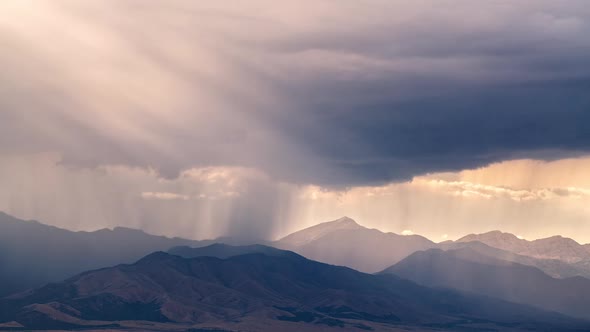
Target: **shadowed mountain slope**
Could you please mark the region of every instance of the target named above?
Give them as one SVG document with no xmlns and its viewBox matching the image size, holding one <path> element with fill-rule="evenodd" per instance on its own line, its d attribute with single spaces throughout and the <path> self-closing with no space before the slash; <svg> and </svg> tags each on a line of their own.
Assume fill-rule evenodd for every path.
<svg viewBox="0 0 590 332">
<path fill-rule="evenodd" d="M 223 259 L 235 256 L 249 254 L 255 254 L 257 253 L 266 255 L 279 257 L 286 256 L 300 256 L 292 252 L 278 249 L 269 246 L 261 245 L 253 245 L 237 246 L 220 243 L 216 243 L 211 245 L 196 248 L 185 246 L 175 247 L 169 250 L 168 253 L 186 258 L 205 257 L 214 257 Z"/>
<path fill-rule="evenodd" d="M 195 241 L 177 238 L 171 238 L 151 235 L 139 230 L 118 227 L 113 230 L 105 229 L 92 232 L 74 232 L 42 224 L 38 222 L 21 220 L 0 212 L 0 296 L 23 290 L 30 287 L 37 287 L 52 281 L 58 281 L 84 271 L 122 263 L 130 263 L 152 252 L 160 250 L 167 250 L 173 247 L 183 245 L 197 246 L 209 244 L 214 241 Z"/>
<path fill-rule="evenodd" d="M 521 264 L 538 268 L 550 276 L 556 278 L 569 278 L 579 276 L 590 278 L 590 269 L 579 263 L 568 263 L 558 259 L 541 259 L 518 254 L 508 251 L 492 247 L 478 241 L 470 242 L 450 242 L 440 243 L 437 247 L 443 250 L 449 250 L 467 248 L 472 250 L 483 256 L 489 257 L 497 259 Z"/>
<path fill-rule="evenodd" d="M 163 323 L 192 323 L 239 322 L 254 318 L 263 321 L 279 321 L 301 324 L 300 330 L 305 330 L 305 326 L 336 326 L 358 329 L 370 329 L 380 324 L 384 326 L 408 326 L 433 328 L 471 330 L 497 328 L 523 329 L 548 328 L 554 330 L 578 330 L 590 327 L 589 323 L 507 302 L 450 291 L 426 288 L 390 275 L 369 275 L 346 268 L 311 261 L 289 252 L 282 255 L 248 254 L 222 259 L 211 257 L 184 258 L 156 251 L 131 265 L 122 265 L 84 273 L 60 283 L 48 285 L 32 292 L 0 301 L 0 322 L 15 322 L 27 328 L 34 328 L 51 326 L 72 328 L 93 325 L 116 324 L 120 321 L 147 321 Z"/>
<path fill-rule="evenodd" d="M 224 238 L 213 241 L 195 241 L 147 234 L 142 231 L 126 228 L 105 229 L 92 232 L 74 232 L 31 221 L 20 220 L 0 212 L 0 288 L 0 296 L 43 285 L 47 282 L 60 280 L 86 270 L 123 263 L 130 263 L 151 252 L 160 250 L 165 251 L 177 246 L 200 247 L 217 242 L 243 244 L 234 239 Z M 403 236 L 366 228 L 345 217 L 335 221 L 323 223 L 294 233 L 271 244 L 277 247 L 291 250 L 310 258 L 328 263 L 350 267 L 366 272 L 378 272 L 415 252 L 432 248 L 451 249 L 468 246 L 487 256 L 537 267 L 554 277 L 590 276 L 590 261 L 580 261 L 570 263 L 557 259 L 542 259 L 515 253 L 478 242 L 467 242 L 472 236 L 465 237 L 457 242 L 434 243 L 420 236 Z M 200 256 L 230 257 L 234 248 L 217 246 L 191 255 Z M 522 244 L 505 246 L 515 251 L 528 241 L 521 240 L 510 234 L 495 232 L 510 243 L 514 242 Z M 177 254 L 188 257 L 187 249 L 175 248 Z M 582 253 L 578 247 L 588 250 L 588 246 L 573 245 L 578 256 Z M 487 236 L 475 236 L 483 241 L 490 242 Z M 250 251 L 257 252 L 262 249 L 253 246 Z"/>
<path fill-rule="evenodd" d="M 552 278 L 536 268 L 481 255 L 477 252 L 468 248 L 445 251 L 434 249 L 415 253 L 393 266 L 381 272 L 396 275 L 430 287 L 442 287 L 471 292 L 518 303 L 527 304 L 547 310 L 557 311 L 569 315 L 590 319 L 590 280 L 580 277 L 561 279 Z"/>
</svg>

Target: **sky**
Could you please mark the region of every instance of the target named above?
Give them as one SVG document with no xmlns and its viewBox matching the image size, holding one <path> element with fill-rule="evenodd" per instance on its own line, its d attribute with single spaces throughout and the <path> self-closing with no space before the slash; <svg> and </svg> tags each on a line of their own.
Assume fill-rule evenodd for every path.
<svg viewBox="0 0 590 332">
<path fill-rule="evenodd" d="M 0 4 L 0 211 L 74 230 L 89 230 L 119 226 L 140 228 L 152 233 L 201 239 L 223 236 L 263 239 L 276 238 L 298 229 L 347 215 L 363 225 L 397 233 L 421 234 L 437 241 L 498 229 L 531 239 L 559 234 L 590 243 L 590 38 L 590 8 L 585 0 L 557 1 L 534 0 L 488 1 L 451 0 L 431 1 L 355 0 L 277 1 L 99 0 L 6 0 Z"/>
</svg>

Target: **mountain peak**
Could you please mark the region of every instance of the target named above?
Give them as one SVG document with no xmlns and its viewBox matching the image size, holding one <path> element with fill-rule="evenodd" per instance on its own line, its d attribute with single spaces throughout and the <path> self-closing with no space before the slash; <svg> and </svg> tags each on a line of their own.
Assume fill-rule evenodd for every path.
<svg viewBox="0 0 590 332">
<path fill-rule="evenodd" d="M 492 247 L 512 252 L 518 254 L 540 259 L 558 259 L 570 263 L 574 263 L 587 260 L 590 256 L 587 248 L 581 245 L 572 239 L 558 235 L 546 238 L 530 241 L 519 238 L 512 234 L 495 231 L 479 234 L 470 234 L 456 241 L 457 242 L 469 242 L 478 241 Z"/>
<path fill-rule="evenodd" d="M 312 230 L 333 231 L 345 229 L 365 229 L 365 227 L 360 225 L 356 221 L 349 217 L 345 216 L 338 219 L 331 221 L 321 223 L 311 227 L 307 228 L 293 234 L 301 232 L 312 231 Z"/>
<path fill-rule="evenodd" d="M 366 229 L 351 218 L 344 216 L 344 217 L 331 221 L 318 224 L 291 234 L 290 234 L 279 241 L 290 246 L 300 246 L 320 238 L 335 231 L 346 230 L 353 230 Z"/>
<path fill-rule="evenodd" d="M 570 238 L 559 235 L 555 235 L 550 237 L 536 240 L 532 241 L 535 242 L 559 242 L 564 244 L 575 245 L 580 245 L 578 242 Z"/>
<path fill-rule="evenodd" d="M 360 226 L 356 221 L 349 217 L 345 216 L 333 221 L 333 223 L 335 223 L 343 225 L 349 225 Z"/>
<path fill-rule="evenodd" d="M 477 234 L 470 234 L 463 237 L 457 240 L 456 242 L 463 242 L 480 241 L 484 240 L 485 241 L 500 241 L 507 242 L 505 241 L 513 242 L 526 241 L 518 238 L 516 235 L 509 233 L 503 232 L 498 230 L 494 230 L 485 233 Z"/>
</svg>

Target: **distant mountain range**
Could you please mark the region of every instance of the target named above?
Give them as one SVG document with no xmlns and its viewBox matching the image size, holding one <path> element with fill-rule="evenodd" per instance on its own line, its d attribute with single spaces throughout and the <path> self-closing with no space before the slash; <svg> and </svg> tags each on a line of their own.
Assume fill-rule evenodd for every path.
<svg viewBox="0 0 590 332">
<path fill-rule="evenodd" d="M 469 247 L 483 255 L 536 267 L 553 277 L 564 278 L 576 276 L 590 277 L 590 246 L 579 244 L 571 239 L 558 236 L 534 241 L 521 240 L 509 233 L 491 232 L 479 235 L 469 235 L 454 242 L 435 243 L 419 235 L 404 236 L 363 227 L 350 218 L 345 217 L 334 221 L 322 223 L 291 234 L 272 244 L 277 247 L 294 251 L 306 257 L 331 264 L 347 266 L 368 273 L 378 272 L 400 261 L 415 252 L 436 248 L 445 250 Z"/>
<path fill-rule="evenodd" d="M 456 242 L 448 241 L 437 246 L 439 249 L 448 250 L 464 248 L 468 248 L 484 256 L 488 257 L 538 268 L 550 276 L 557 278 L 567 278 L 579 276 L 590 278 L 590 269 L 582 264 L 576 263 L 572 264 L 556 259 L 542 259 L 516 254 L 512 252 L 492 247 L 478 241 L 470 242 Z"/>
<path fill-rule="evenodd" d="M 291 234 L 272 244 L 276 247 L 294 251 L 306 257 L 331 264 L 347 266 L 363 272 L 372 273 L 380 271 L 417 251 L 437 247 L 435 243 L 422 236 L 414 235 L 404 236 L 392 233 L 384 233 L 378 230 L 363 227 L 350 218 L 344 217 L 337 220 L 320 224 Z"/>
<path fill-rule="evenodd" d="M 415 252 L 436 248 L 445 250 L 469 247 L 483 255 L 536 267 L 553 277 L 564 278 L 576 276 L 590 277 L 590 250 L 588 245 L 581 245 L 570 239 L 559 237 L 530 241 L 522 240 L 511 234 L 498 232 L 493 232 L 477 235 L 469 235 L 454 242 L 435 243 L 419 235 L 404 236 L 363 227 L 350 218 L 345 217 L 334 221 L 327 222 L 296 232 L 277 241 L 264 243 L 279 248 L 293 251 L 312 259 L 336 265 L 347 266 L 363 272 L 376 273 L 400 261 Z M 24 221 L 0 212 L 0 264 L 3 268 L 0 274 L 0 296 L 62 279 L 87 270 L 124 263 L 130 263 L 154 251 L 166 251 L 177 246 L 200 247 L 217 242 L 241 244 L 230 238 L 200 241 L 151 235 L 139 230 L 119 227 L 112 230 L 106 229 L 90 232 L 74 232 L 45 225 L 35 221 Z"/>
<path fill-rule="evenodd" d="M 454 250 L 443 251 L 438 249 L 416 252 L 400 262 L 382 272 L 393 274 L 429 287 L 444 287 L 497 298 L 513 302 L 531 305 L 536 307 L 590 320 L 590 279 L 579 277 L 560 279 L 552 278 L 537 268 L 485 256 L 470 248 L 463 248 Z"/>
<path fill-rule="evenodd" d="M 590 261 L 590 245 L 582 245 L 571 239 L 560 236 L 556 236 L 530 241 L 524 239 L 520 239 L 515 235 L 498 231 L 492 231 L 481 234 L 470 234 L 456 241 L 457 242 L 480 242 L 496 248 L 522 255 L 542 259 L 555 259 L 574 264 L 586 262 Z"/>
<path fill-rule="evenodd" d="M 228 330 L 271 331 L 303 331 L 342 329 L 392 331 L 402 327 L 422 331 L 437 330 L 494 330 L 508 328 L 513 331 L 542 329 L 557 331 L 579 331 L 590 328 L 590 323 L 491 298 L 423 287 L 391 275 L 369 275 L 348 268 L 329 265 L 309 260 L 296 254 L 262 246 L 241 248 L 216 245 L 199 251 L 211 255 L 235 255 L 225 259 L 209 256 L 186 258 L 161 252 L 153 253 L 130 265 L 123 265 L 86 272 L 60 283 L 50 284 L 34 291 L 0 300 L 0 321 L 10 326 L 26 329 L 142 328 L 152 330 L 212 331 L 213 327 Z"/>
<path fill-rule="evenodd" d="M 24 221 L 0 212 L 0 296 L 31 287 L 37 287 L 52 281 L 58 281 L 87 270 L 124 263 L 131 263 L 152 252 L 160 250 L 167 250 L 172 247 L 181 245 L 200 246 L 212 243 L 175 238 L 151 235 L 139 230 L 119 227 L 113 230 L 105 229 L 92 232 L 74 232 L 42 224 L 35 221 Z"/>
<path fill-rule="evenodd" d="M 346 217 L 301 230 L 275 242 L 238 246 L 227 245 L 240 242 L 230 238 L 202 241 L 162 237 L 127 228 L 106 229 L 93 232 L 73 232 L 31 221 L 23 221 L 0 212 L 0 330 L 45 328 L 64 329 L 122 329 L 163 331 L 172 329 L 182 331 L 324 331 L 343 328 L 394 331 L 405 329 L 421 331 L 440 330 L 548 330 L 590 331 L 590 278 L 590 253 L 587 246 L 561 236 L 527 242 L 509 233 L 493 232 L 467 236 L 456 241 L 436 243 L 417 235 L 404 236 L 367 228 Z"/>
</svg>

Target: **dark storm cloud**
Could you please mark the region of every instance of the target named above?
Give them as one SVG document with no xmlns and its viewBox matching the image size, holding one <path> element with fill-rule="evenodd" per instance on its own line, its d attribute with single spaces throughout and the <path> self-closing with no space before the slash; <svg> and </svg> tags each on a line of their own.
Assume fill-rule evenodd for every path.
<svg viewBox="0 0 590 332">
<path fill-rule="evenodd" d="M 63 163 L 81 165 L 119 164 L 154 168 L 170 179 L 188 168 L 207 166 L 239 166 L 257 168 L 279 180 L 341 187 L 406 180 L 423 173 L 471 168 L 502 160 L 530 157 L 548 159 L 590 153 L 590 13 L 586 1 L 518 1 L 476 2 L 458 1 L 416 2 L 369 1 L 365 3 L 320 1 L 282 7 L 261 0 L 245 6 L 184 2 L 129 2 L 108 8 L 102 2 L 46 4 L 48 11 L 39 25 L 7 21 L 0 33 L 0 38 L 12 51 L 0 56 L 4 77 L 0 82 L 2 89 L 2 151 L 56 151 L 63 154 Z M 70 31 L 53 42 L 48 38 L 63 30 Z"/>
<path fill-rule="evenodd" d="M 298 127 L 294 126 L 290 128 L 320 155 L 324 156 L 338 168 L 348 170 L 346 176 L 360 181 L 373 182 L 408 179 L 417 174 L 447 170 L 457 170 L 476 167 L 502 160 L 524 158 L 555 159 L 589 152 L 590 142 L 590 81 L 579 80 L 570 82 L 563 81 L 535 83 L 497 85 L 481 87 L 455 86 L 455 90 L 438 96 L 417 96 L 414 100 L 382 102 L 378 104 L 357 104 L 355 99 L 343 92 L 341 100 L 313 105 L 315 112 L 305 116 L 314 118 L 313 122 L 321 124 L 317 131 L 310 131 L 307 120 Z"/>
<path fill-rule="evenodd" d="M 406 180 L 418 174 L 472 168 L 503 160 L 522 158 L 554 159 L 588 153 L 590 149 L 590 41 L 582 36 L 590 32 L 590 15 L 580 2 L 557 6 L 544 2 L 533 3 L 516 2 L 504 17 L 483 16 L 481 26 L 477 21 L 463 24 L 451 21 L 454 15 L 407 22 L 406 26 L 384 22 L 369 24 L 367 30 L 327 32 L 303 36 L 280 45 L 283 52 L 311 52 L 355 57 L 358 72 L 344 70 L 336 74 L 320 69 L 305 80 L 286 81 L 284 89 L 296 100 L 300 113 L 287 121 L 286 130 L 332 165 L 331 169 L 340 170 L 309 181 L 333 183 L 381 183 L 393 180 Z M 469 16 L 471 7 L 454 9 Z"/>
</svg>

